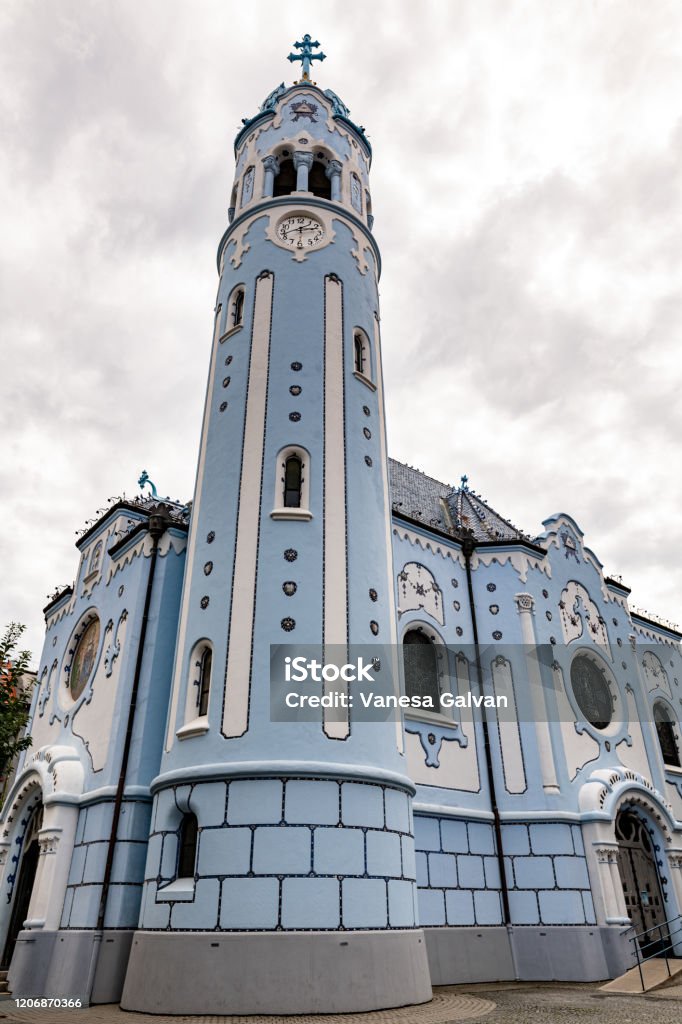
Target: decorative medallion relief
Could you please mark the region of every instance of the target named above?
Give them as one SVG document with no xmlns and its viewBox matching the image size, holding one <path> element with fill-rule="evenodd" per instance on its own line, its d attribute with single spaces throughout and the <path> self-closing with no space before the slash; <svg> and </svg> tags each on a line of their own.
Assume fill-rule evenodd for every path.
<svg viewBox="0 0 682 1024">
<path fill-rule="evenodd" d="M 657 689 L 664 690 L 672 700 L 672 692 L 669 680 L 666 671 L 658 657 L 652 651 L 646 651 L 643 656 L 642 663 L 647 683 L 647 687 L 650 692 Z"/>
<path fill-rule="evenodd" d="M 610 646 L 605 623 L 597 605 L 592 600 L 586 588 L 576 581 L 571 581 L 562 592 L 559 603 L 564 641 L 568 644 L 584 636 L 588 636 L 596 643 L 604 647 L 610 656 Z"/>
<path fill-rule="evenodd" d="M 444 615 L 442 593 L 432 573 L 422 564 L 414 562 L 409 562 L 404 565 L 397 578 L 398 586 L 398 609 L 399 617 L 408 611 L 417 610 L 422 610 L 444 626 Z"/>
</svg>

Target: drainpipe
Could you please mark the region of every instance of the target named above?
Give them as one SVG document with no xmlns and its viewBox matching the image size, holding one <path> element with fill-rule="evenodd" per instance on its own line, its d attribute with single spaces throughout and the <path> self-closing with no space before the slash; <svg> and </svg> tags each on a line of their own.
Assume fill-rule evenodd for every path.
<svg viewBox="0 0 682 1024">
<path fill-rule="evenodd" d="M 113 862 L 124 793 L 125 783 L 132 741 L 134 722 L 144 651 L 158 550 L 159 540 L 166 530 L 169 522 L 165 506 L 158 505 L 151 509 L 147 525 L 147 529 L 152 539 L 152 546 L 134 675 L 132 686 L 125 739 L 115 799 L 96 928 L 94 939 L 95 944 L 89 970 L 86 992 L 88 1001 L 91 995 L 103 937 L 104 923 L 113 866 Z"/>
<path fill-rule="evenodd" d="M 491 804 L 493 814 L 497 856 L 501 885 L 501 894 L 503 913 L 503 922 L 509 933 L 511 920 L 507 882 L 505 872 L 501 825 L 495 787 L 487 710 L 481 703 L 481 721 L 484 740 L 484 748 Z M 471 565 L 471 557 L 475 548 L 474 537 L 467 533 L 462 537 L 462 551 L 464 555 L 475 652 L 475 661 L 479 695 L 484 696 L 483 680 L 473 588 Z M 514 957 L 510 934 L 510 948 Z"/>
</svg>

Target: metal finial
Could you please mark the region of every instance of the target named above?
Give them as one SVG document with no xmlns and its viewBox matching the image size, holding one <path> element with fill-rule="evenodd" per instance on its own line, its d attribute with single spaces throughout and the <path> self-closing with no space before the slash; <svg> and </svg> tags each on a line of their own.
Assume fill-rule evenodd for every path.
<svg viewBox="0 0 682 1024">
<path fill-rule="evenodd" d="M 462 490 L 468 490 L 468 476 L 465 474 L 461 476 L 461 486 Z"/>
<path fill-rule="evenodd" d="M 150 493 L 152 497 L 157 498 L 158 496 L 156 487 L 149 477 L 149 476 L 145 468 L 142 472 L 138 480 L 138 485 L 142 490 L 147 483 L 150 488 Z"/>
<path fill-rule="evenodd" d="M 302 73 L 300 81 L 310 81 L 310 74 L 311 62 L 315 60 L 322 60 L 326 59 L 326 55 L 322 52 L 313 54 L 312 49 L 320 46 L 319 41 L 312 41 L 310 34 L 304 34 L 302 42 L 296 42 L 292 45 L 297 49 L 301 50 L 301 54 L 290 53 L 287 58 L 290 62 L 301 61 L 302 65 Z"/>
</svg>

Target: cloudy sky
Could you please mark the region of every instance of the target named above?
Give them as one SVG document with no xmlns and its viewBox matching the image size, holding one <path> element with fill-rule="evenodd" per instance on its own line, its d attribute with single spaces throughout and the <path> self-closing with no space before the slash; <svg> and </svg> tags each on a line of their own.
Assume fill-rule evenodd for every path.
<svg viewBox="0 0 682 1024">
<path fill-rule="evenodd" d="M 215 248 L 226 224 L 235 131 L 274 86 L 297 76 L 284 57 L 306 30 L 321 41 L 328 59 L 314 71 L 319 85 L 337 90 L 374 144 L 373 204 L 384 265 L 380 292 L 391 454 L 451 484 L 467 472 L 472 487 L 521 528 L 534 534 L 554 511 L 571 512 L 608 571 L 622 574 L 636 604 L 678 622 L 682 617 L 682 562 L 678 539 L 682 486 L 679 461 L 682 293 L 681 185 L 682 7 L 678 2 L 435 0 L 277 0 L 4 0 L 0 9 L 0 200 L 2 204 L 0 430 L 0 626 L 11 619 L 24 622 L 37 660 L 42 644 L 42 609 L 47 593 L 72 580 L 78 563 L 73 535 L 111 495 L 137 493 L 136 479 L 145 467 L 163 495 L 191 498 L 216 291 Z"/>
</svg>

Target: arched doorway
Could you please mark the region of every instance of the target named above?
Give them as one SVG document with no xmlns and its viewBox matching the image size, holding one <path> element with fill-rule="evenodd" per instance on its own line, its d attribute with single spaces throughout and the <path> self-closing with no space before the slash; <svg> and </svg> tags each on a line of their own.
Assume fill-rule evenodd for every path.
<svg viewBox="0 0 682 1024">
<path fill-rule="evenodd" d="M 618 814 L 615 826 L 615 834 L 618 844 L 618 864 L 627 912 L 637 934 L 664 924 L 667 916 L 658 870 L 654 845 L 645 820 L 631 809 L 623 809 Z M 655 953 L 657 945 L 663 946 L 668 938 L 667 930 L 663 926 L 660 932 L 654 930 L 650 936 L 642 936 L 639 944 L 649 953 Z"/>
<path fill-rule="evenodd" d="M 39 851 L 38 834 L 42 825 L 43 809 L 41 803 L 35 807 L 28 826 L 23 845 L 23 851 L 20 861 L 9 926 L 0 964 L 0 969 L 6 970 L 10 965 L 18 936 L 27 917 L 38 865 Z"/>
</svg>

